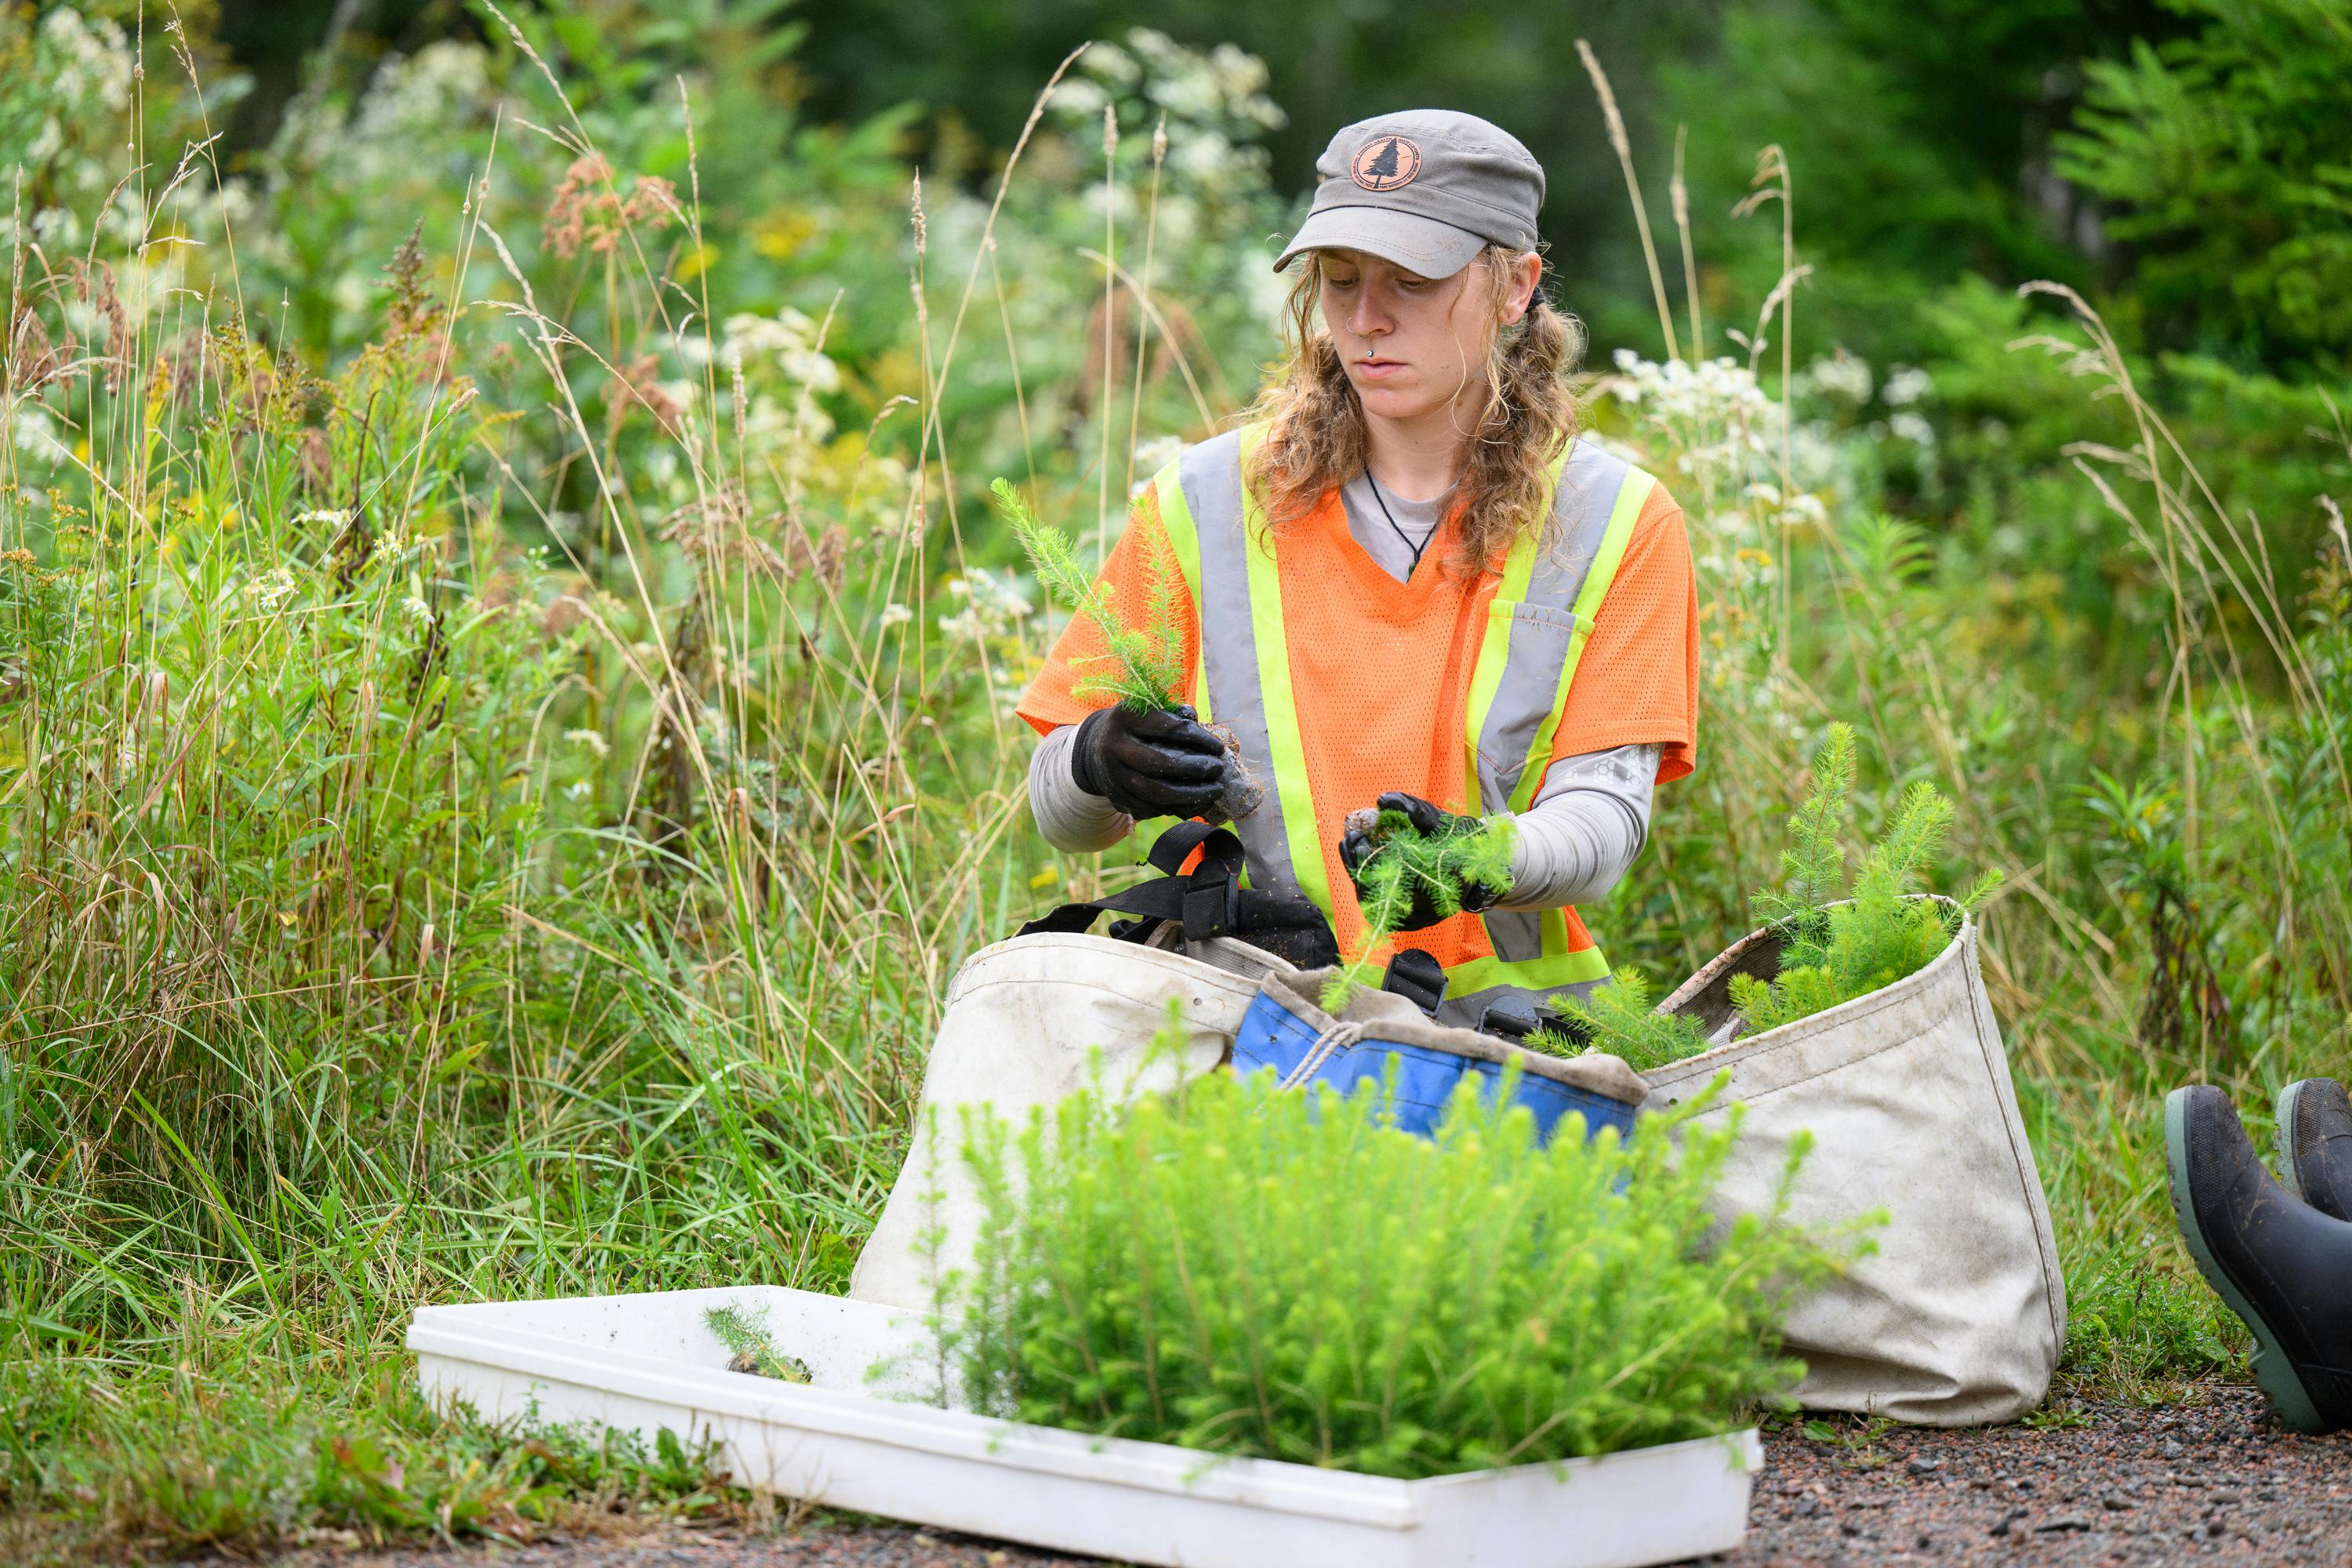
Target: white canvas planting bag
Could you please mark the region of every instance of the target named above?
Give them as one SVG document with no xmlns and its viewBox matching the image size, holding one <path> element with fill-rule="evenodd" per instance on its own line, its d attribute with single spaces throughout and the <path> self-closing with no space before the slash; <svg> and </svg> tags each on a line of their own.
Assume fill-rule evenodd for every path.
<svg viewBox="0 0 2352 1568">
<path fill-rule="evenodd" d="M 1810 1366 L 1796 1396 L 1808 1408 L 1882 1415 L 1906 1423 L 1948 1426 L 2012 1421 L 2040 1405 L 2058 1361 L 2067 1313 L 2050 1218 L 1977 957 L 1978 927 L 1971 919 L 1937 960 L 1896 984 L 1768 1032 L 1738 1040 L 1728 981 L 1741 972 L 1767 979 L 1777 972 L 1779 946 L 1769 931 L 1754 932 L 1712 962 L 1659 1005 L 1696 1018 L 1723 1045 L 1646 1074 L 1654 1109 L 1700 1094 L 1721 1069 L 1732 1072 L 1725 1104 L 1706 1114 L 1721 1119 L 1733 1100 L 1748 1108 L 1717 1199 L 1733 1212 L 1766 1210 L 1792 1136 L 1809 1129 L 1817 1142 L 1795 1185 L 1791 1219 L 1800 1224 L 1832 1226 L 1874 1207 L 1886 1210 L 1890 1223 L 1874 1233 L 1878 1250 L 1797 1306 L 1783 1325 L 1788 1348 Z"/>
<path fill-rule="evenodd" d="M 907 1159 L 874 1232 L 856 1265 L 849 1294 L 856 1299 L 918 1310 L 931 1306 L 933 1274 L 967 1266 L 982 1215 L 973 1184 L 963 1164 L 961 1107 L 985 1104 L 1017 1129 L 1034 1107 L 1050 1107 L 1087 1084 L 1097 1050 L 1104 1089 L 1133 1094 L 1164 1089 L 1221 1064 L 1265 974 L 1291 966 L 1253 946 L 1224 937 L 1182 944 L 1183 952 L 1089 934 L 1048 932 L 1011 938 L 974 953 L 952 980 L 929 1062 Z M 1167 1023 L 1171 1000 L 1181 1002 L 1185 1036 L 1177 1060 L 1151 1057 L 1152 1036 Z M 940 1226 L 935 1257 L 924 1233 Z"/>
</svg>

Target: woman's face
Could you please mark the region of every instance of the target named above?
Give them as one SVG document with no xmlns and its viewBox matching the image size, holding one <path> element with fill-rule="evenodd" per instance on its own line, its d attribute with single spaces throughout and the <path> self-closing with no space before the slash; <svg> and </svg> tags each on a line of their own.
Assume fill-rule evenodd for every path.
<svg viewBox="0 0 2352 1568">
<path fill-rule="evenodd" d="M 1381 258 L 1361 251 L 1332 249 L 1315 253 L 1320 272 L 1320 303 L 1328 331 L 1367 415 L 1402 424 L 1417 424 L 1446 411 L 1466 393 L 1484 392 L 1484 364 L 1497 318 L 1488 296 L 1488 269 L 1475 263 L 1443 279 L 1425 279 Z M 1524 313 L 1541 268 L 1533 253 L 1521 259 L 1499 319 L 1512 322 Z"/>
</svg>

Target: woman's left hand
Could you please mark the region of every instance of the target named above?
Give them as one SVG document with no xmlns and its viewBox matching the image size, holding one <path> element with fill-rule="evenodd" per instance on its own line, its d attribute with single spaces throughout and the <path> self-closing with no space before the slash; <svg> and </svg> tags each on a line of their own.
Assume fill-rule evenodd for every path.
<svg viewBox="0 0 2352 1568">
<path fill-rule="evenodd" d="M 1481 826 L 1479 819 L 1452 814 L 1421 797 L 1403 792 L 1388 792 L 1377 797 L 1377 810 L 1402 814 L 1416 831 L 1427 838 L 1453 833 L 1474 831 Z M 1377 854 L 1379 847 L 1365 832 L 1351 830 L 1344 834 L 1339 847 L 1342 862 L 1361 898 L 1363 890 L 1359 872 Z M 1426 928 L 1450 917 L 1433 909 L 1424 888 L 1414 888 L 1412 905 L 1397 929 L 1407 931 Z M 1465 880 L 1462 887 L 1461 912 L 1477 912 L 1493 907 L 1502 894 L 1475 880 Z"/>
</svg>

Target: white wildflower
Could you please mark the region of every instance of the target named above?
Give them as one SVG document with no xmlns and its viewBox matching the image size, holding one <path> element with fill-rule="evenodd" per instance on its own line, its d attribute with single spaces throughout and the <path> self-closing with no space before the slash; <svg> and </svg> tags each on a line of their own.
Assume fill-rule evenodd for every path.
<svg viewBox="0 0 2352 1568">
<path fill-rule="evenodd" d="M 433 613 L 426 602 L 419 596 L 410 595 L 403 600 L 401 607 L 404 615 L 413 622 L 420 626 L 431 622 Z"/>
<path fill-rule="evenodd" d="M 566 742 L 582 748 L 593 753 L 597 760 L 602 761 L 610 755 L 610 745 L 604 736 L 596 729 L 583 727 L 564 731 L 563 738 Z"/>
<path fill-rule="evenodd" d="M 1892 366 L 1881 393 L 1882 400 L 1891 407 L 1904 407 L 1916 402 L 1932 389 L 1932 379 L 1927 372 L 1916 367 L 1898 364 Z"/>
<path fill-rule="evenodd" d="M 819 348 L 819 325 L 800 310 L 786 305 L 772 317 L 748 312 L 730 315 L 724 323 L 723 357 L 729 367 L 749 369 L 751 362 L 772 358 L 788 380 L 819 393 L 830 393 L 840 387 L 840 367 Z"/>
<path fill-rule="evenodd" d="M 1817 360 L 1807 369 L 1807 377 L 1814 389 L 1855 404 L 1868 402 L 1873 391 L 1873 372 L 1866 361 L 1841 352 L 1833 356 Z"/>
<path fill-rule="evenodd" d="M 1933 446 L 1937 437 L 1932 425 L 1923 416 L 1908 409 L 1903 409 L 1890 416 L 1886 425 L 1893 435 L 1924 447 Z"/>
<path fill-rule="evenodd" d="M 879 616 L 879 626 L 885 629 L 909 623 L 914 617 L 913 611 L 904 604 L 893 602 L 886 605 Z"/>
<path fill-rule="evenodd" d="M 279 566 L 248 582 L 244 590 L 245 599 L 264 614 L 273 613 L 295 594 L 297 587 L 296 581 L 289 568 Z"/>
<path fill-rule="evenodd" d="M 1142 69 L 1134 58 L 1113 43 L 1096 43 L 1085 55 L 1085 67 L 1090 74 L 1119 85 L 1131 86 L 1141 79 Z"/>
<path fill-rule="evenodd" d="M 1174 436 L 1160 436 L 1139 443 L 1134 451 L 1134 460 L 1137 471 L 1145 476 L 1155 475 L 1169 464 L 1176 460 L 1186 448 L 1186 444 L 1181 437 Z"/>
<path fill-rule="evenodd" d="M 1103 108 L 1108 101 L 1108 95 L 1097 83 L 1078 78 L 1066 79 L 1055 90 L 1049 101 L 1053 110 L 1079 119 L 1098 118 Z"/>
</svg>

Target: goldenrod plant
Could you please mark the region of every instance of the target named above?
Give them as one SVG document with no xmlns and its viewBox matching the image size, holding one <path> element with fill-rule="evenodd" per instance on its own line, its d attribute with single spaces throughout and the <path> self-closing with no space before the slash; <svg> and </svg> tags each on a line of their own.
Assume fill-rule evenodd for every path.
<svg viewBox="0 0 2352 1568">
<path fill-rule="evenodd" d="M 1774 1338 L 1783 1309 L 1863 1244 L 1856 1236 L 1809 1237 L 1781 1220 L 1805 1151 L 1793 1152 L 1769 1213 L 1744 1216 L 1717 1235 L 1708 1197 L 1737 1134 L 1737 1116 L 1713 1129 L 1692 1119 L 1722 1087 L 1671 1112 L 1642 1119 L 1632 1136 L 1561 1137 L 1539 1147 L 1530 1113 L 1469 1086 L 1454 1099 L 1433 1141 L 1387 1126 L 1381 1092 L 1281 1091 L 1266 1075 L 1212 1075 L 1121 1110 L 1095 1087 L 1015 1129 L 982 1108 L 965 1119 L 964 1152 L 986 1207 L 971 1269 L 952 1280 L 952 1311 L 933 1318 L 943 1361 L 973 1408 L 1011 1420 L 1405 1479 L 1592 1455 L 1726 1432 L 1788 1388 L 1798 1369 Z"/>
<path fill-rule="evenodd" d="M 1731 994 L 1749 1034 L 1775 1028 L 1890 985 L 1926 966 L 1958 935 L 1962 922 L 2003 879 L 1998 869 L 1989 871 L 1958 900 L 1922 897 L 1924 872 L 1944 842 L 1955 813 L 1950 800 L 1924 780 L 1907 790 L 1889 831 L 1866 859 L 1841 901 L 1837 891 L 1845 857 L 1838 837 L 1847 825 L 1854 768 L 1854 736 L 1850 725 L 1834 723 L 1813 760 L 1813 787 L 1791 822 L 1791 842 L 1781 857 L 1782 886 L 1756 899 L 1757 910 L 1775 928 L 1782 947 L 1779 973 L 1769 982 L 1746 974 L 1731 978 Z"/>
</svg>

